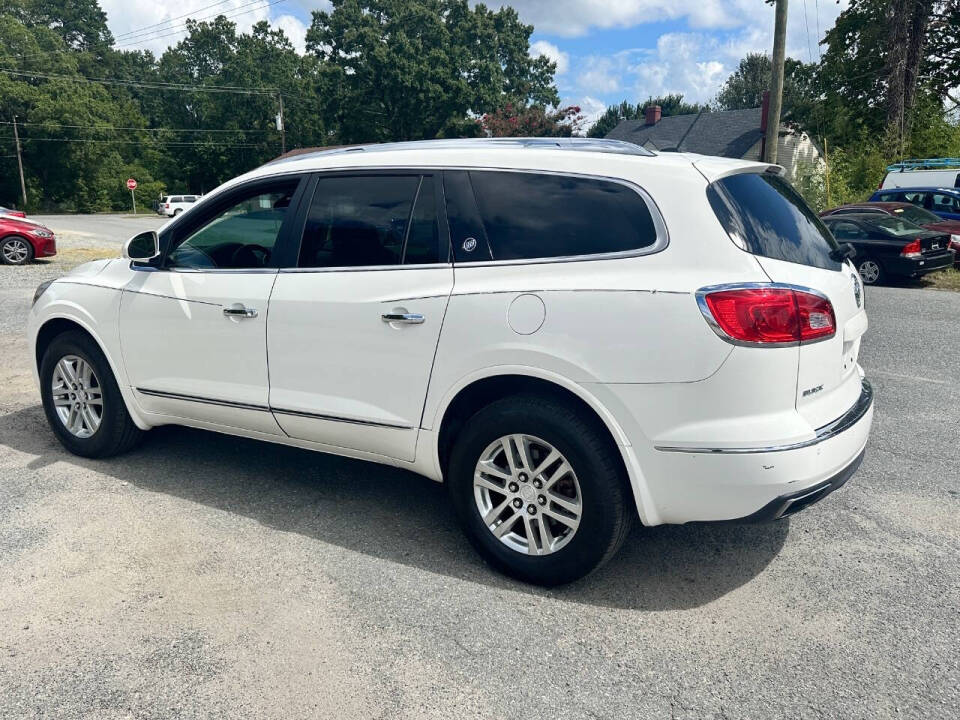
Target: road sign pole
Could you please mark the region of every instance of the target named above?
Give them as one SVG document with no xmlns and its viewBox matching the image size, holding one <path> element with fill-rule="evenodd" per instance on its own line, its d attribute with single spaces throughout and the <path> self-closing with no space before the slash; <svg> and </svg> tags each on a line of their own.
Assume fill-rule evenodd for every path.
<svg viewBox="0 0 960 720">
<path fill-rule="evenodd" d="M 133 208 L 133 214 L 136 215 L 136 205 L 135 201 L 134 190 L 132 189 L 129 191 L 131 192 L 131 196 Z"/>
</svg>

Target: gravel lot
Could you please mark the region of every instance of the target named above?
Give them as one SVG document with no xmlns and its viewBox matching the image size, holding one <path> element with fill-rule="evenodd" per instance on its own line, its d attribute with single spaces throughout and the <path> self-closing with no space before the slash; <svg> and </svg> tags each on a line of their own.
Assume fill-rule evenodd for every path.
<svg viewBox="0 0 960 720">
<path fill-rule="evenodd" d="M 128 456 L 100 463 L 67 455 L 48 431 L 31 378 L 23 325 L 34 287 L 97 248 L 101 255 L 153 219 L 47 218 L 61 232 L 63 255 L 45 264 L 0 269 L 0 364 L 4 378 L 0 412 L 0 717 L 557 718 L 736 717 L 953 718 L 960 699 L 960 294 L 899 288 L 867 289 L 871 326 L 860 358 L 879 395 L 874 431 L 862 469 L 844 489 L 790 520 L 759 526 L 683 526 L 638 530 L 614 562 L 575 585 L 548 591 L 513 583 L 484 567 L 455 526 L 442 487 L 403 471 L 198 431 L 164 427 Z"/>
</svg>

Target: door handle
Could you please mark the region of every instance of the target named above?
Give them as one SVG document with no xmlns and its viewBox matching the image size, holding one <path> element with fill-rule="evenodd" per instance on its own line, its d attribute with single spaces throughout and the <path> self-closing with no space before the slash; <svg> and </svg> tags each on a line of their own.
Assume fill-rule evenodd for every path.
<svg viewBox="0 0 960 720">
<path fill-rule="evenodd" d="M 249 318 L 256 318 L 259 312 L 255 309 L 246 307 L 241 303 L 235 303 L 233 304 L 222 308 L 223 315 L 228 317 Z"/>
<path fill-rule="evenodd" d="M 393 323 L 416 324 L 421 324 L 425 322 L 425 318 L 422 314 L 416 313 L 385 313 L 380 316 L 383 322 Z"/>
</svg>

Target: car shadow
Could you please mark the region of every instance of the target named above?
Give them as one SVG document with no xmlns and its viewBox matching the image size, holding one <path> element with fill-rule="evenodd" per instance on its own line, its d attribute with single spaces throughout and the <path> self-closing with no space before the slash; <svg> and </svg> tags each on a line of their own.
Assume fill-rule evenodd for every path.
<svg viewBox="0 0 960 720">
<path fill-rule="evenodd" d="M 699 524 L 636 529 L 612 562 L 586 578 L 561 588 L 545 589 L 519 583 L 492 570 L 474 552 L 456 524 L 443 486 L 405 470 L 269 443 L 179 427 L 154 428 L 141 445 L 124 456 L 103 460 L 90 460 L 67 454 L 49 429 L 40 405 L 0 416 L 0 444 L 36 456 L 27 464 L 34 470 L 60 461 L 88 468 L 146 490 L 160 492 L 251 518 L 269 527 L 300 534 L 367 555 L 488 586 L 593 605 L 653 611 L 691 608 L 704 605 L 743 585 L 761 572 L 781 550 L 789 530 L 789 521 L 761 525 Z"/>
</svg>

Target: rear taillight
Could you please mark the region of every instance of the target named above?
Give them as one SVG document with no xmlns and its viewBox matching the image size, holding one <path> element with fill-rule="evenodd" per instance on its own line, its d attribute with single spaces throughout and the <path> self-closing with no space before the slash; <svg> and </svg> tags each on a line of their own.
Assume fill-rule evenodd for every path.
<svg viewBox="0 0 960 720">
<path fill-rule="evenodd" d="M 902 248 L 900 255 L 904 257 L 919 257 L 922 253 L 921 241 L 920 238 L 916 238 Z"/>
<path fill-rule="evenodd" d="M 698 291 L 698 302 L 707 320 L 720 336 L 734 343 L 763 346 L 778 346 L 818 341 L 833 336 L 836 331 L 835 313 L 829 300 L 812 292 L 788 286 L 722 286 Z"/>
</svg>

